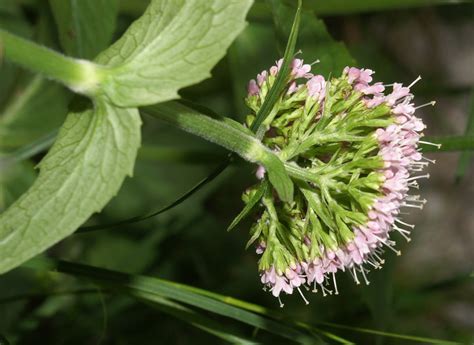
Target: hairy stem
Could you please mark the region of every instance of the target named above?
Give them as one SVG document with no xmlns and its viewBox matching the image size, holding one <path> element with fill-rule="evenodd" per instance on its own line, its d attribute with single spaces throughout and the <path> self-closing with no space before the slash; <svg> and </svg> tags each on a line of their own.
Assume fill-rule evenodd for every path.
<svg viewBox="0 0 474 345">
<path fill-rule="evenodd" d="M 198 136 L 215 143 L 237 154 L 246 160 L 251 162 L 260 164 L 266 168 L 270 182 L 275 188 L 279 196 L 282 200 L 289 201 L 293 200 L 293 184 L 287 173 L 282 161 L 270 150 L 265 146 L 247 129 L 238 123 L 230 119 L 223 118 L 215 119 L 200 113 L 177 102 L 169 102 L 143 108 L 144 112 L 154 117 L 164 121 L 178 128 Z"/>
<path fill-rule="evenodd" d="M 3 51 L 6 58 L 12 62 L 17 64 L 34 72 L 40 73 L 47 77 L 54 79 L 64 84 L 76 92 L 88 95 L 92 95 L 96 93 L 104 71 L 103 67 L 86 60 L 74 59 L 63 55 L 50 49 L 0 29 L 0 46 Z"/>
<path fill-rule="evenodd" d="M 272 153 L 257 139 L 250 133 L 238 128 L 239 124 L 230 122 L 233 120 L 219 119 L 215 119 L 197 112 L 177 102 L 169 102 L 142 108 L 144 112 L 167 123 L 185 131 L 203 138 L 209 141 L 217 144 L 237 154 L 249 162 L 258 163 L 262 163 L 266 156 Z"/>
</svg>

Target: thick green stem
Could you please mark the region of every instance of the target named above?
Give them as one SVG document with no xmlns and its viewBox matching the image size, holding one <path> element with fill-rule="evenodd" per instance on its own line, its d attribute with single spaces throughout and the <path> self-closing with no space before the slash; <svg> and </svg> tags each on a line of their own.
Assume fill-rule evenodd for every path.
<svg viewBox="0 0 474 345">
<path fill-rule="evenodd" d="M 196 135 L 221 146 L 237 154 L 248 161 L 262 164 L 270 155 L 274 156 L 274 154 L 249 132 L 240 124 L 229 119 L 215 119 L 197 112 L 187 107 L 176 102 L 169 102 L 141 108 L 141 110 L 150 115 L 187 132 Z M 315 183 L 319 181 L 314 175 L 303 169 L 287 162 L 283 164 L 291 177 Z"/>
<path fill-rule="evenodd" d="M 3 51 L 6 58 L 11 61 L 35 72 L 40 73 L 47 77 L 54 79 L 64 84 L 76 92 L 88 95 L 92 95 L 96 92 L 104 71 L 101 67 L 89 61 L 70 58 L 45 47 L 12 34 L 0 29 L 0 47 Z"/>
<path fill-rule="evenodd" d="M 237 154 L 246 160 L 255 163 L 261 163 L 265 156 L 272 153 L 257 139 L 250 133 L 246 133 L 241 129 L 237 128 L 240 124 L 229 122 L 233 120 L 221 119 L 215 119 L 197 112 L 177 102 L 169 102 L 143 108 L 144 112 L 178 128 L 217 144 Z"/>
<path fill-rule="evenodd" d="M 249 131 L 241 125 L 233 120 L 224 118 L 216 119 L 207 116 L 176 102 L 168 102 L 143 108 L 142 109 L 145 113 L 164 121 L 180 129 L 198 136 L 215 143 L 237 154 L 246 160 L 254 163 L 258 163 L 265 167 L 270 181 L 277 191 L 281 199 L 287 201 L 291 201 L 293 196 L 293 184 L 287 173 L 283 164 L 279 158 L 270 150 L 266 147 Z"/>
</svg>

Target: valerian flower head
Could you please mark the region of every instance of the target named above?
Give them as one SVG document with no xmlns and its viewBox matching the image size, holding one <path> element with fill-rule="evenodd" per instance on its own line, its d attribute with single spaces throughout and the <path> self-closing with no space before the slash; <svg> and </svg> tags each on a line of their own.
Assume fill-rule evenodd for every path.
<svg viewBox="0 0 474 345">
<path fill-rule="evenodd" d="M 278 100 L 264 124 L 266 131 L 262 142 L 277 154 L 280 159 L 303 170 L 311 178 L 294 179 L 296 187 L 294 201 L 290 203 L 282 202 L 269 188 L 262 198 L 257 220 L 252 226 L 250 243 L 257 242 L 256 252 L 260 255 L 259 268 L 262 284 L 276 297 L 297 291 L 307 304 L 300 287 L 307 286 L 324 294 L 338 294 L 335 274 L 339 271 L 349 271 L 357 285 L 362 281 L 368 284 L 367 274 L 370 269 L 379 269 L 384 262 L 382 253 L 388 249 L 400 254 L 391 235 L 396 231 L 408 241 L 413 226 L 401 220 L 401 208 L 422 208 L 426 201 L 410 191 L 418 189 L 417 179 L 430 177 L 419 173 L 432 161 L 422 156 L 418 147 L 425 127 L 421 119 L 414 115 L 416 109 L 410 89 L 419 78 L 408 87 L 398 83 L 387 86 L 373 80 L 373 70 L 346 67 L 340 76 L 326 80 L 323 76 L 311 74 L 311 66 L 300 59 L 293 59 L 284 96 Z M 247 117 L 247 126 L 251 124 L 274 82 L 282 64 L 282 59 L 267 71 L 263 71 L 249 83 L 246 101 L 253 113 Z M 247 190 L 243 199 L 247 203 L 265 181 L 265 168 L 259 167 L 256 174 L 261 183 Z"/>
</svg>

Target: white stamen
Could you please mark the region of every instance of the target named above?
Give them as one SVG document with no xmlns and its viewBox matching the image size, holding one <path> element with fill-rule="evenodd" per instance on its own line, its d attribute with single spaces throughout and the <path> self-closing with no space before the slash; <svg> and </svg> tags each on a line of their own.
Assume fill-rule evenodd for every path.
<svg viewBox="0 0 474 345">
<path fill-rule="evenodd" d="M 429 179 L 430 178 L 430 174 L 428 173 L 424 175 L 421 175 L 410 177 L 406 180 L 409 181 L 416 180 L 418 179 L 425 178 Z"/>
<path fill-rule="evenodd" d="M 316 64 L 320 63 L 320 60 L 318 59 L 314 61 L 309 65 L 314 66 L 312 65 Z"/>
<path fill-rule="evenodd" d="M 365 270 L 361 265 L 360 269 L 363 276 L 364 280 L 366 284 L 366 285 L 370 285 L 370 283 L 367 278 L 365 274 Z"/>
<path fill-rule="evenodd" d="M 435 146 L 439 149 L 440 149 L 442 145 L 440 144 L 438 144 L 430 142 L 420 140 L 419 143 L 427 145 Z"/>
<path fill-rule="evenodd" d="M 420 75 L 407 87 L 410 88 L 414 85 L 419 81 L 422 79 Z"/>
<path fill-rule="evenodd" d="M 395 242 L 393 241 L 386 241 L 388 242 L 384 242 L 382 243 L 386 245 L 386 247 L 387 247 L 395 253 L 396 253 L 397 256 L 400 256 L 401 255 L 401 251 L 397 250 L 393 247 L 395 244 Z"/>
<path fill-rule="evenodd" d="M 284 305 L 281 300 L 280 296 L 278 296 L 278 299 L 280 308 L 283 308 L 284 306 Z"/>
<path fill-rule="evenodd" d="M 407 195 L 406 198 L 407 201 L 409 201 L 417 203 L 426 204 L 427 202 L 427 200 L 425 199 L 418 199 L 421 197 L 418 195 Z"/>
<path fill-rule="evenodd" d="M 427 158 L 428 157 L 422 156 L 422 159 L 430 163 L 435 164 L 436 162 L 436 160 L 432 160 Z"/>
<path fill-rule="evenodd" d="M 393 229 L 394 229 L 405 234 L 410 234 L 410 231 L 409 230 L 398 227 L 396 224 L 393 224 Z"/>
<path fill-rule="evenodd" d="M 400 205 L 403 207 L 416 208 L 421 210 L 425 207 L 424 206 L 423 204 L 419 205 L 404 203 Z"/>
<path fill-rule="evenodd" d="M 432 101 L 427 103 L 414 107 L 416 108 L 414 108 L 415 110 L 428 106 L 434 106 L 436 103 L 436 101 Z"/>
<path fill-rule="evenodd" d="M 377 269 L 381 266 L 378 264 L 379 263 L 375 261 L 374 262 L 372 257 L 370 257 L 366 259 L 366 263 L 370 264 L 370 265 L 376 269 Z"/>
<path fill-rule="evenodd" d="M 429 165 L 429 162 L 414 162 L 410 164 L 410 166 L 419 168 L 423 168 Z"/>
<path fill-rule="evenodd" d="M 309 303 L 309 302 L 305 297 L 301 291 L 299 287 L 297 289 L 298 291 L 305 303 L 307 306 Z"/>
<path fill-rule="evenodd" d="M 350 271 L 356 284 L 359 285 L 360 285 L 360 281 L 358 280 L 357 273 L 355 267 L 353 267 L 352 271 Z"/>
<path fill-rule="evenodd" d="M 315 293 L 317 293 L 318 292 L 316 278 L 313 283 L 313 288 L 312 292 Z"/>
<path fill-rule="evenodd" d="M 328 296 L 326 295 L 324 286 L 321 284 L 319 284 L 321 288 L 323 294 L 323 298 L 324 297 Z"/>
<path fill-rule="evenodd" d="M 324 291 L 322 292 L 327 291 L 328 294 L 332 295 L 333 291 L 328 288 L 324 287 L 321 283 L 320 285 L 322 289 Z"/>
<path fill-rule="evenodd" d="M 415 225 L 406 223 L 407 222 L 404 222 L 397 218 L 395 218 L 395 221 L 401 224 L 409 227 L 413 229 L 414 227 L 415 229 Z"/>
<path fill-rule="evenodd" d="M 336 281 L 335 273 L 333 272 L 332 271 L 333 282 L 335 291 L 335 295 L 338 295 L 339 294 Z"/>
<path fill-rule="evenodd" d="M 380 255 L 384 254 L 384 251 L 382 247 L 379 247 L 375 249 L 373 253 L 375 257 L 376 256 L 379 260 L 384 260 L 377 255 L 377 254 L 381 254 Z"/>
<path fill-rule="evenodd" d="M 411 238 L 406 235 L 411 233 L 408 230 L 399 228 L 394 225 L 393 229 L 394 228 L 397 232 L 399 232 L 402 237 L 404 237 L 407 242 L 410 242 L 411 240 Z"/>
</svg>

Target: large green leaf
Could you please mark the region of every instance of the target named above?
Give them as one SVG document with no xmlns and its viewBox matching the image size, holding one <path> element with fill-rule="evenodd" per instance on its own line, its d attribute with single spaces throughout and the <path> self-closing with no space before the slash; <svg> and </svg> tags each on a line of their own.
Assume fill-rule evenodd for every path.
<svg viewBox="0 0 474 345">
<path fill-rule="evenodd" d="M 65 52 L 69 55 L 81 58 L 91 59 L 108 46 L 112 38 L 115 28 L 116 19 L 118 11 L 118 0 L 49 0 L 50 5 L 58 28 L 60 42 Z"/>
<path fill-rule="evenodd" d="M 0 273 L 6 272 L 39 253 L 73 232 L 95 212 L 100 211 L 117 192 L 127 174 L 131 176 L 138 147 L 140 143 L 140 118 L 137 110 L 116 108 L 100 101 L 95 104 L 95 109 L 81 112 L 73 112 L 69 114 L 56 142 L 40 165 L 40 174 L 33 186 L 8 209 L 0 215 Z"/>
<path fill-rule="evenodd" d="M 104 91 L 114 104 L 121 106 L 138 106 L 156 103 L 178 98 L 177 90 L 196 83 L 210 76 L 210 70 L 224 55 L 226 50 L 245 25 L 245 17 L 253 0 L 198 0 L 194 1 L 172 0 L 153 0 L 142 17 L 132 24 L 120 40 L 98 58 L 98 62 L 108 61 L 108 65 L 112 66 L 104 82 Z"/>
</svg>

